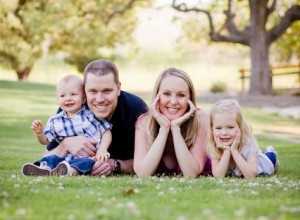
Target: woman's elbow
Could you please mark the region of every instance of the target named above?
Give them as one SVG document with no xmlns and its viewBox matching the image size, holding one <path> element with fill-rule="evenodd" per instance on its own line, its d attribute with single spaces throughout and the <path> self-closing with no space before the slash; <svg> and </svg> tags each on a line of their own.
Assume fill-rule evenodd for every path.
<svg viewBox="0 0 300 220">
<path fill-rule="evenodd" d="M 222 178 L 226 177 L 225 176 L 225 174 L 223 174 L 216 172 L 212 172 L 213 177 Z"/>
<path fill-rule="evenodd" d="M 186 178 L 193 179 L 197 177 L 199 175 L 192 173 L 188 174 L 183 174 L 183 177 Z"/>
<path fill-rule="evenodd" d="M 145 177 L 149 177 L 153 175 L 152 174 L 148 174 L 145 172 L 137 168 L 134 168 L 134 171 L 137 176 L 141 178 Z"/>
<path fill-rule="evenodd" d="M 198 170 L 189 170 L 185 172 L 183 170 L 182 173 L 184 178 L 189 178 L 193 179 L 200 175 L 201 171 L 197 169 Z"/>
</svg>

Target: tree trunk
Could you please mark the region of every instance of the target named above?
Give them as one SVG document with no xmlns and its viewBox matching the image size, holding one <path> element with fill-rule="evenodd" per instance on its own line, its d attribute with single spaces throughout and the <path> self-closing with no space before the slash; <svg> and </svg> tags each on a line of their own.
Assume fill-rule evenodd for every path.
<svg viewBox="0 0 300 220">
<path fill-rule="evenodd" d="M 26 67 L 22 69 L 15 71 L 17 72 L 18 80 L 21 81 L 27 81 L 28 79 L 28 77 L 30 73 L 32 68 L 28 67 Z"/>
<path fill-rule="evenodd" d="M 268 1 L 262 0 L 256 0 L 252 1 L 251 8 L 251 31 L 252 35 L 250 39 L 251 57 L 251 69 L 250 86 L 249 93 L 253 95 L 261 94 L 263 95 L 272 94 L 272 78 L 269 69 L 269 49 L 270 43 L 268 42 L 266 29 L 265 25 L 266 25 L 267 14 L 266 5 Z"/>
<path fill-rule="evenodd" d="M 271 94 L 272 92 L 272 78 L 269 66 L 269 61 L 268 54 L 269 46 L 266 44 L 265 39 L 258 37 L 254 37 L 251 43 L 251 69 L 250 86 L 249 93 L 252 94 L 260 94 L 264 95 Z"/>
</svg>

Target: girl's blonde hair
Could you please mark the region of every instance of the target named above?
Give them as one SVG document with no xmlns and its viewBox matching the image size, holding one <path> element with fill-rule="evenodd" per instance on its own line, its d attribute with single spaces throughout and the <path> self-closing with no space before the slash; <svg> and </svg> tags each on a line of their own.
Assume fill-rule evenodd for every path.
<svg viewBox="0 0 300 220">
<path fill-rule="evenodd" d="M 243 148 L 246 144 L 251 143 L 251 146 L 256 147 L 258 147 L 256 139 L 252 133 L 252 129 L 251 127 L 246 121 L 242 113 L 241 108 L 237 101 L 233 99 L 227 99 L 219 101 L 212 106 L 209 116 L 208 142 L 207 147 L 208 145 L 208 151 L 211 157 L 216 159 L 220 159 L 224 151 L 216 147 L 216 144 L 214 139 L 213 130 L 213 118 L 216 114 L 229 113 L 235 114 L 236 118 L 236 121 L 240 129 L 241 133 L 241 140 L 238 147 L 238 151 L 241 152 Z"/>
<path fill-rule="evenodd" d="M 190 99 L 195 106 L 196 106 L 196 99 L 195 90 L 192 82 L 188 74 L 185 72 L 181 70 L 174 68 L 169 68 L 165 70 L 158 76 L 158 77 L 157 81 L 156 81 L 153 93 L 152 102 L 153 102 L 157 95 L 160 88 L 160 87 L 162 80 L 169 76 L 175 76 L 180 78 L 184 80 L 187 84 L 189 89 Z M 195 113 L 192 117 L 185 122 L 181 127 L 181 132 L 184 139 L 188 147 L 191 147 L 192 145 L 195 141 L 197 136 L 198 130 L 198 124 L 199 126 L 198 118 Z M 147 114 L 149 115 L 149 119 L 146 128 L 146 130 L 148 137 L 149 146 L 151 146 L 158 134 L 159 126 L 159 125 L 155 119 L 152 114 L 152 111 Z M 189 110 L 188 108 L 187 111 Z"/>
</svg>

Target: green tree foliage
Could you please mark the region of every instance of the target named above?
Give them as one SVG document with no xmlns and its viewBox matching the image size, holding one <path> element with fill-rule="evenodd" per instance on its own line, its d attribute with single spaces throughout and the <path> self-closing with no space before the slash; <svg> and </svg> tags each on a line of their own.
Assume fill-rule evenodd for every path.
<svg viewBox="0 0 300 220">
<path fill-rule="evenodd" d="M 126 0 L 72 0 L 68 1 L 62 0 L 11 0 L 13 1 L 0 0 L 0 54 L 1 60 L 5 61 L 17 72 L 19 80 L 26 80 L 35 62 L 42 56 L 43 52 L 49 51 L 53 53 L 60 51 L 64 51 L 66 55 L 66 61 L 77 66 L 78 70 L 82 71 L 87 62 L 100 57 L 105 58 L 112 58 L 112 50 L 117 44 L 121 44 L 131 40 L 131 34 L 136 24 L 135 12 L 136 8 L 150 1 Z"/>
<path fill-rule="evenodd" d="M 11 65 L 11 67 L 15 70 L 17 74 L 19 79 L 27 79 L 35 61 L 36 57 L 40 57 L 42 53 L 40 45 L 42 41 L 43 36 L 35 33 L 39 30 L 33 31 L 31 29 L 35 29 L 35 25 L 31 25 L 30 20 L 24 17 L 24 12 L 22 9 L 26 1 L 19 1 L 19 5 L 17 1 L 9 1 L 1 0 L 0 3 L 0 52 L 1 60 Z"/>
<path fill-rule="evenodd" d="M 286 32 L 276 43 L 272 49 L 273 49 L 275 56 L 276 59 L 280 62 L 289 62 L 294 56 L 300 63 L 300 39 L 299 41 L 300 33 L 300 21 L 298 21 L 288 28 Z"/>
</svg>

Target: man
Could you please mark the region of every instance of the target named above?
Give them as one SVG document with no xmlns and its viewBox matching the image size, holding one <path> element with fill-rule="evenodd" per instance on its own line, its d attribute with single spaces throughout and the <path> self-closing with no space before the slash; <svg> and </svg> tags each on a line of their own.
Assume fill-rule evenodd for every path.
<svg viewBox="0 0 300 220">
<path fill-rule="evenodd" d="M 135 128 L 135 123 L 138 117 L 149 109 L 142 99 L 134 95 L 121 90 L 121 84 L 119 80 L 119 76 L 117 67 L 112 62 L 104 60 L 95 60 L 88 64 L 84 71 L 84 78 L 85 92 L 89 109 L 92 111 L 96 118 L 105 119 L 113 125 L 111 132 L 112 132 L 112 142 L 108 150 L 111 156 L 106 162 L 96 161 L 91 172 L 92 175 L 103 175 L 107 176 L 113 172 L 120 172 L 129 173 L 133 171 L 134 138 Z M 57 155 L 63 156 L 68 152 L 78 157 L 83 156 L 95 157 L 96 149 L 93 144 L 95 144 L 95 140 L 88 139 L 82 136 L 71 137 L 65 138 L 58 146 L 46 153 L 46 155 L 56 154 Z M 54 148 L 51 143 L 48 149 Z"/>
</svg>

